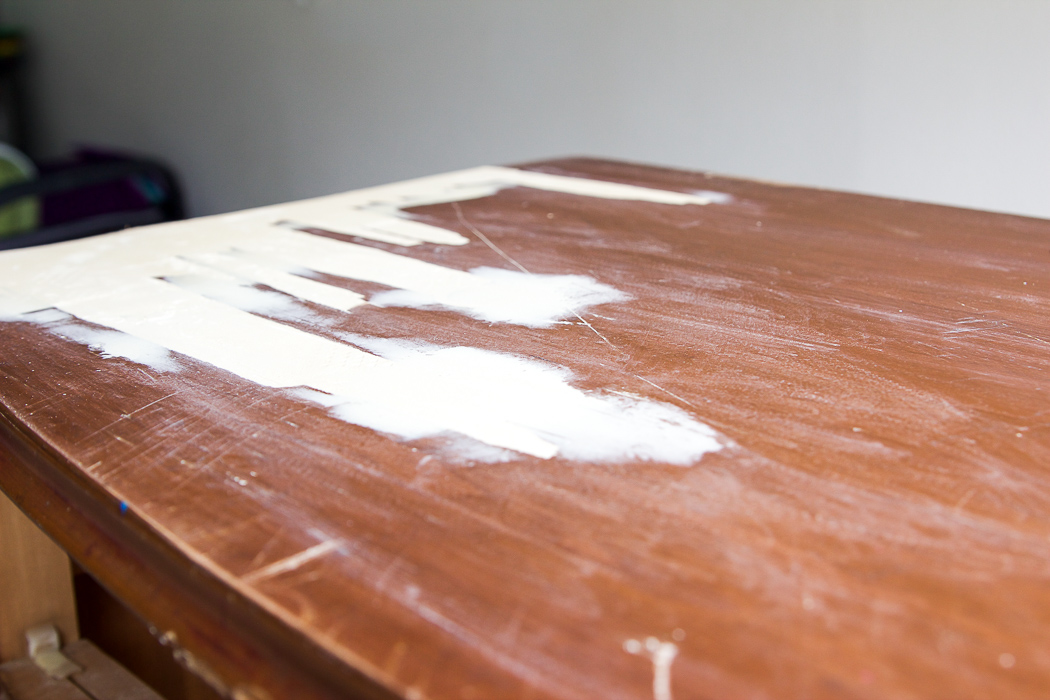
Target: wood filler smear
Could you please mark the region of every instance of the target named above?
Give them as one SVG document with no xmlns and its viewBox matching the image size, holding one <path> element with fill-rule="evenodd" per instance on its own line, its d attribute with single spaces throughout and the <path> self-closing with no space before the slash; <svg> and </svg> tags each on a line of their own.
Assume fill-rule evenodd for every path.
<svg viewBox="0 0 1050 700">
<path fill-rule="evenodd" d="M 586 392 L 573 388 L 569 369 L 512 355 L 468 347 L 445 347 L 363 338 L 344 343 L 254 315 L 287 298 L 258 291 L 257 284 L 346 314 L 363 305 L 451 310 L 482 321 L 543 329 L 573 316 L 609 343 L 580 313 L 591 306 L 629 300 L 627 295 L 587 276 L 534 274 L 505 254 L 462 216 L 458 202 L 490 195 L 506 187 L 521 186 L 582 196 L 645 201 L 674 206 L 711 203 L 710 193 L 691 194 L 505 168 L 484 167 L 306 201 L 190 221 L 164 224 L 49 246 L 0 254 L 7 274 L 0 286 L 0 319 L 41 322 L 63 337 L 162 371 L 179 371 L 174 352 L 195 358 L 262 385 L 290 389 L 299 399 L 325 405 L 334 417 L 407 439 L 455 433 L 492 447 L 546 459 L 559 455 L 570 459 L 605 462 L 647 460 L 687 465 L 724 446 L 719 434 L 676 406 L 616 391 Z M 355 243 L 334 240 L 295 230 L 310 227 L 406 247 L 422 244 L 463 245 L 469 241 L 458 233 L 409 219 L 402 208 L 451 202 L 464 226 L 518 269 L 478 268 L 466 272 Z M 296 274 L 307 271 L 381 284 L 392 289 L 369 297 Z"/>
</svg>

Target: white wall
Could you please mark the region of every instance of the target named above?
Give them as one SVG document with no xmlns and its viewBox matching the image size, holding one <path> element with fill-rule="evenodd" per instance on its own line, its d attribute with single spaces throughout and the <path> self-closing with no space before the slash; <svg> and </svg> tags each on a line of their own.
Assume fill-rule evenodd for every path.
<svg viewBox="0 0 1050 700">
<path fill-rule="evenodd" d="M 32 73 L 42 149 L 53 154 L 77 141 L 139 149 L 168 159 L 185 179 L 193 213 L 210 213 L 341 190 L 461 167 L 572 154 L 592 154 L 1050 217 L 1050 3 L 1037 0 L 297 0 L 8 0 L 5 15 L 30 30 L 37 54 Z"/>
</svg>

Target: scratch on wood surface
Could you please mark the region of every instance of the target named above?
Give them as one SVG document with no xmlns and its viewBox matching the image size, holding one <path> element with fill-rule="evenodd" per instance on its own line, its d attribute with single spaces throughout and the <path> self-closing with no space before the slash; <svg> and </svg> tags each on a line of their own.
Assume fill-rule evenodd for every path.
<svg viewBox="0 0 1050 700">
<path fill-rule="evenodd" d="M 696 408 L 695 404 L 648 379 L 636 374 L 635 377 L 648 384 L 682 402 L 694 408 Z"/>
<path fill-rule="evenodd" d="M 397 673 L 408 649 L 408 646 L 405 641 L 399 640 L 391 650 L 384 665 L 384 670 L 392 676 L 396 676 Z"/>
<path fill-rule="evenodd" d="M 458 202 L 451 202 L 453 208 L 461 224 L 467 228 L 491 249 L 522 272 L 526 274 L 531 275 L 530 271 L 500 248 L 483 233 L 466 219 Z M 587 321 L 577 311 L 572 311 L 573 315 L 591 331 L 605 343 L 614 349 L 620 349 L 610 341 Z"/>
<path fill-rule="evenodd" d="M 122 414 L 115 420 L 81 439 L 78 443 L 88 439 L 110 428 L 120 422 L 131 417 L 140 412 L 158 403 L 179 393 L 180 392 L 176 391 L 164 396 L 128 413 Z"/>
<path fill-rule="evenodd" d="M 258 566 L 265 557 L 266 553 L 273 544 L 277 542 L 278 538 L 284 535 L 286 529 L 282 526 L 279 527 L 271 533 L 263 546 L 259 550 L 255 557 L 251 561 L 249 566 L 254 568 Z"/>
<path fill-rule="evenodd" d="M 458 202 L 453 201 L 451 203 L 454 210 L 460 223 L 467 228 L 487 246 L 521 271 L 526 274 L 531 274 L 526 268 L 506 253 L 477 228 L 466 219 Z"/>
<path fill-rule="evenodd" d="M 279 560 L 266 566 L 246 574 L 242 579 L 246 582 L 252 583 L 297 569 L 305 563 L 324 556 L 339 548 L 339 540 L 328 540 L 306 549 L 296 554 Z"/>
<path fill-rule="evenodd" d="M 122 417 L 129 417 L 151 406 L 175 395 L 180 392 L 176 391 L 169 394 L 145 405 L 141 407 Z"/>
<path fill-rule="evenodd" d="M 612 348 L 618 350 L 620 348 L 610 341 L 601 333 L 596 329 L 577 312 L 573 311 L 573 315 L 604 342 Z"/>
<path fill-rule="evenodd" d="M 395 598 L 424 619 L 445 632 L 471 645 L 478 653 L 504 668 L 553 694 L 556 687 L 548 676 L 544 674 L 531 665 L 523 661 L 513 653 L 497 648 L 490 640 L 464 625 L 434 609 L 418 601 L 419 589 L 415 589 Z"/>
<path fill-rule="evenodd" d="M 1041 338 L 1020 331 L 1016 331 L 1019 335 L 1023 336 L 1040 343 L 1050 345 L 1050 341 L 1045 340 Z"/>
<path fill-rule="evenodd" d="M 978 491 L 977 487 L 973 487 L 968 490 L 955 505 L 954 509 L 958 514 L 963 508 L 976 493 Z"/>
<path fill-rule="evenodd" d="M 220 443 L 220 451 L 211 455 L 208 459 L 203 461 L 198 464 L 198 468 L 207 468 L 217 463 L 229 454 L 241 446 L 251 441 L 254 436 L 246 436 L 237 438 Z"/>
<path fill-rule="evenodd" d="M 522 626 L 526 613 L 522 606 L 517 606 L 509 621 L 497 635 L 501 642 L 511 647 L 516 644 L 520 635 Z"/>
</svg>

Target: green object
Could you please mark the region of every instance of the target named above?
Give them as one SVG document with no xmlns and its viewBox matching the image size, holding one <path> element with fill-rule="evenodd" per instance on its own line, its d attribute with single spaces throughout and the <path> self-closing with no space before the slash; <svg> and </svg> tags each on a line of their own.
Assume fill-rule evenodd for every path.
<svg viewBox="0 0 1050 700">
<path fill-rule="evenodd" d="M 40 217 L 40 207 L 37 197 L 26 197 L 0 207 L 0 239 L 8 238 L 38 228 Z M 35 167 L 25 155 L 7 144 L 0 143 L 0 188 L 33 179 L 37 176 Z"/>
</svg>

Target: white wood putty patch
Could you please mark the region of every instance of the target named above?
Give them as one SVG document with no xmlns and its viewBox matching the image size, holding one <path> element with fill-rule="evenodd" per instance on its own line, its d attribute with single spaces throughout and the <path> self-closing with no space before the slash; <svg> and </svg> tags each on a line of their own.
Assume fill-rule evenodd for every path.
<svg viewBox="0 0 1050 700">
<path fill-rule="evenodd" d="M 480 440 L 488 444 L 542 457 L 561 455 L 571 459 L 606 462 L 648 460 L 687 465 L 722 446 L 715 432 L 674 406 L 624 394 L 608 395 L 581 391 L 571 386 L 572 374 L 564 368 L 511 355 L 467 347 L 441 347 L 383 339 L 347 336 L 347 340 L 390 362 L 395 382 L 404 383 L 406 393 L 416 386 L 415 398 L 409 406 L 383 393 L 347 395 L 325 399 L 335 415 L 351 422 L 410 439 L 439 434 L 451 430 L 479 439 L 473 426 L 490 424 L 490 436 L 503 435 L 507 438 Z M 502 455 L 477 453 L 479 459 L 501 460 Z"/>
<path fill-rule="evenodd" d="M 456 270 L 366 246 L 317 236 L 288 228 L 289 220 L 307 227 L 335 228 L 364 237 L 409 245 L 422 243 L 459 244 L 467 241 L 460 234 L 401 218 L 400 207 L 481 197 L 510 186 L 525 186 L 586 196 L 649 201 L 673 205 L 708 203 L 709 199 L 695 195 L 501 168 L 480 168 L 308 201 L 191 221 L 152 226 L 73 242 L 0 253 L 0 318 L 44 321 L 52 308 L 111 331 L 53 318 L 46 322 L 59 335 L 167 372 L 178 366 L 169 352 L 184 354 L 268 387 L 300 388 L 299 396 L 326 405 L 332 414 L 353 423 L 409 439 L 449 433 L 460 434 L 493 447 L 546 458 L 558 455 L 589 461 L 652 460 L 686 465 L 721 447 L 717 433 L 674 406 L 620 393 L 588 393 L 572 387 L 569 370 L 510 355 L 466 347 L 441 348 L 355 337 L 346 344 L 254 315 L 299 319 L 306 311 L 293 297 L 347 313 L 367 302 L 358 294 L 296 274 L 316 272 L 382 284 L 393 289 L 372 297 L 374 304 L 447 308 L 482 320 L 544 328 L 596 304 L 627 300 L 622 292 L 584 276 L 534 274 L 490 268 Z M 259 283 L 283 294 L 257 289 Z"/>
<path fill-rule="evenodd" d="M 452 245 L 463 245 L 470 240 L 457 233 L 408 219 L 400 210 L 412 207 L 482 198 L 511 187 L 523 187 L 597 198 L 648 202 L 675 205 L 721 203 L 726 195 L 710 192 L 683 193 L 588 179 L 555 175 L 494 166 L 484 166 L 475 168 L 297 202 L 244 211 L 226 217 L 244 221 L 270 223 L 282 222 L 299 227 L 313 227 L 399 245 L 416 245 L 423 242 Z"/>
<path fill-rule="evenodd" d="M 733 197 L 726 193 L 708 190 L 697 190 L 692 193 L 697 196 L 708 200 L 708 203 L 719 204 L 727 204 L 733 201 Z"/>
<path fill-rule="evenodd" d="M 367 303 L 363 295 L 338 287 L 317 282 L 253 260 L 249 257 L 226 252 L 228 253 L 203 253 L 186 257 L 189 261 L 212 269 L 224 276 L 233 276 L 250 284 L 259 283 L 298 298 L 342 311 L 348 311 L 357 306 Z"/>
<path fill-rule="evenodd" d="M 70 298 L 81 304 L 127 284 L 138 289 L 145 279 L 190 277 L 229 279 L 264 284 L 297 297 L 345 311 L 364 302 L 357 294 L 269 267 L 260 261 L 275 257 L 288 264 L 341 277 L 378 283 L 400 291 L 376 297 L 379 305 L 448 308 L 484 321 L 546 327 L 591 305 L 627 300 L 627 295 L 585 276 L 529 274 L 481 267 L 469 273 L 373 248 L 273 226 L 240 223 L 231 225 L 215 217 L 206 219 L 134 229 L 101 237 L 38 248 L 18 250 L 3 254 L 5 275 L 0 290 L 12 312 L 55 306 Z M 240 250 L 252 257 L 234 255 Z"/>
<path fill-rule="evenodd" d="M 430 290 L 404 289 L 382 292 L 371 297 L 370 303 L 380 306 L 423 308 L 434 307 L 459 311 L 480 320 L 509 323 L 539 328 L 548 327 L 557 321 L 577 314 L 590 306 L 628 300 L 628 295 L 585 276 L 532 274 L 490 267 L 480 267 L 469 271 L 474 279 L 468 284 Z"/>
<path fill-rule="evenodd" d="M 655 637 L 647 637 L 644 642 L 634 639 L 629 639 L 624 642 L 623 649 L 628 653 L 634 655 L 644 654 L 653 662 L 653 692 L 654 700 L 672 700 L 671 681 L 671 666 L 679 651 L 677 645 L 672 642 L 662 642 Z"/>
<path fill-rule="evenodd" d="M 149 367 L 159 371 L 172 372 L 181 368 L 175 357 L 165 348 L 156 344 L 119 331 L 95 328 L 78 322 L 70 315 L 54 309 L 49 309 L 25 315 L 17 319 L 44 325 L 49 331 L 58 336 L 81 344 L 98 353 L 104 358 L 120 357 Z"/>
<path fill-rule="evenodd" d="M 166 277 L 166 281 L 180 288 L 240 310 L 282 320 L 311 324 L 322 323 L 322 316 L 313 313 L 296 298 L 288 295 L 263 289 L 233 277 L 217 275 L 189 275 Z"/>
</svg>

